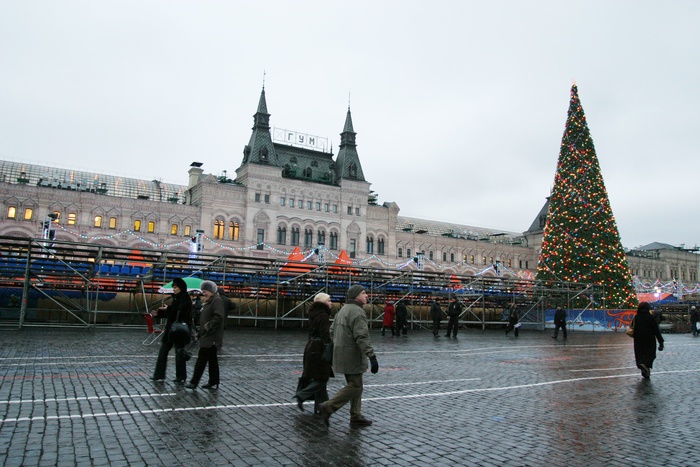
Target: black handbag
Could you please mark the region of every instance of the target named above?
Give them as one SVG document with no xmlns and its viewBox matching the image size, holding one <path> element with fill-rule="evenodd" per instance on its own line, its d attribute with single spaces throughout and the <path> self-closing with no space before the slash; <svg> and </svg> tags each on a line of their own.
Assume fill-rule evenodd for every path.
<svg viewBox="0 0 700 467">
<path fill-rule="evenodd" d="M 190 331 L 189 326 L 185 323 L 175 321 L 177 322 L 173 322 L 170 328 L 170 339 L 173 344 L 183 346 L 188 344 L 190 340 Z"/>
<path fill-rule="evenodd" d="M 332 364 L 333 358 L 333 342 L 331 341 L 325 345 L 321 358 L 323 361 L 329 364 Z"/>
</svg>

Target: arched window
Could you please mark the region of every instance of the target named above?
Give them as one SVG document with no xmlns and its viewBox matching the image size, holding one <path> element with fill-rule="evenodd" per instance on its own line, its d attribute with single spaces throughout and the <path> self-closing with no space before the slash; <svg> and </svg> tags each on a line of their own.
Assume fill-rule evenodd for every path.
<svg viewBox="0 0 700 467">
<path fill-rule="evenodd" d="M 178 224 L 172 224 L 171 227 L 171 232 L 170 230 L 171 235 L 177 235 L 178 231 Z"/>
<path fill-rule="evenodd" d="M 300 231 L 299 227 L 292 227 L 291 234 L 291 240 L 290 245 L 294 246 L 298 246 L 299 245 L 300 235 Z"/>
<path fill-rule="evenodd" d="M 304 248 L 308 248 L 312 247 L 313 239 L 313 230 L 309 229 L 305 229 L 304 244 Z"/>
<path fill-rule="evenodd" d="M 110 230 L 111 229 L 116 229 L 117 221 L 116 217 L 110 217 L 108 226 Z"/>
<path fill-rule="evenodd" d="M 94 217 L 94 227 L 99 228 L 103 227 L 102 226 L 103 219 L 101 215 L 100 217 L 99 215 Z"/>
<path fill-rule="evenodd" d="M 285 245 L 286 243 L 286 227 L 282 226 L 279 226 L 277 232 L 277 244 L 281 245 Z"/>
<path fill-rule="evenodd" d="M 137 220 L 139 219 L 135 220 L 134 219 L 134 224 L 133 229 L 135 232 L 139 232 L 141 228 L 141 220 Z"/>
<path fill-rule="evenodd" d="M 240 228 L 240 226 L 238 222 L 234 221 L 230 221 L 229 226 L 229 235 L 230 239 L 235 241 L 239 240 Z"/>
<path fill-rule="evenodd" d="M 338 248 L 338 234 L 335 232 L 331 232 L 330 235 L 330 242 L 329 249 L 332 250 L 337 250 Z"/>
<path fill-rule="evenodd" d="M 385 255 L 385 242 L 383 238 L 379 238 L 377 242 L 377 254 L 380 255 Z"/>
<path fill-rule="evenodd" d="M 154 233 L 155 229 L 155 222 L 153 221 L 149 221 L 148 223 L 148 227 L 147 229 L 148 233 Z"/>
<path fill-rule="evenodd" d="M 216 239 L 223 239 L 224 237 L 225 224 L 223 219 L 216 219 L 214 222 L 214 227 L 213 232 L 215 240 Z"/>
<path fill-rule="evenodd" d="M 319 230 L 317 236 L 318 241 L 316 242 L 319 244 L 324 244 L 325 246 L 326 239 L 326 235 L 325 231 L 321 230 Z"/>
<path fill-rule="evenodd" d="M 374 252 L 374 241 L 372 237 L 368 236 L 367 238 L 366 236 L 366 250 L 368 254 L 373 254 Z"/>
</svg>

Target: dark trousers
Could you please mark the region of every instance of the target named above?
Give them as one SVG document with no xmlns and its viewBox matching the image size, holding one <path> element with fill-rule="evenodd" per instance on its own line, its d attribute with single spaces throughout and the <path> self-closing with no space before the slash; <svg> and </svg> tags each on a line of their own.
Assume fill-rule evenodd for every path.
<svg viewBox="0 0 700 467">
<path fill-rule="evenodd" d="M 362 401 L 361 399 L 363 391 L 363 373 L 358 374 L 345 374 L 346 385 L 342 388 L 328 401 L 326 405 L 330 410 L 333 413 L 342 407 L 348 402 L 350 402 L 350 419 L 354 420 L 362 417 L 361 409 Z"/>
<path fill-rule="evenodd" d="M 697 320 L 693 321 L 691 319 L 691 327 L 692 335 L 695 336 L 698 334 L 697 325 Z"/>
<path fill-rule="evenodd" d="M 296 392 L 295 396 L 302 401 L 314 399 L 315 403 L 314 406 L 316 414 L 319 412 L 319 405 L 329 399 L 327 389 L 327 381 L 323 381 L 311 379 L 308 385 Z"/>
<path fill-rule="evenodd" d="M 385 330 L 388 328 L 391 332 L 393 337 L 394 334 L 395 336 L 394 326 L 392 325 L 388 325 L 390 326 L 383 325 L 381 333 L 383 337 L 385 334 Z"/>
<path fill-rule="evenodd" d="M 439 318 L 433 318 L 433 333 L 436 338 L 439 334 L 439 331 L 441 319 Z"/>
<path fill-rule="evenodd" d="M 168 355 L 174 344 L 163 338 L 159 352 L 153 376 L 153 379 L 165 379 Z M 186 365 L 186 361 L 184 357 L 184 346 L 176 346 L 175 358 L 176 372 L 176 379 L 182 381 L 186 380 L 187 376 Z"/>
<path fill-rule="evenodd" d="M 447 328 L 446 336 L 450 336 L 451 333 L 455 338 L 457 336 L 458 328 L 458 322 L 459 316 L 450 316 L 448 321 Z"/>
<path fill-rule="evenodd" d="M 398 336 L 402 334 L 407 336 L 407 329 L 406 322 L 397 320 L 396 323 L 396 335 Z"/>
<path fill-rule="evenodd" d="M 519 335 L 519 328 L 514 327 L 516 326 L 514 325 L 518 323 L 508 323 L 508 324 L 505 331 L 506 335 L 511 331 L 513 330 L 515 331 L 514 333 L 515 337 L 518 337 Z"/>
<path fill-rule="evenodd" d="M 563 333 L 563 338 L 565 339 L 567 338 L 567 334 L 566 323 L 555 323 L 555 331 L 554 335 L 555 339 L 558 335 L 558 332 L 560 328 L 562 329 Z"/>
<path fill-rule="evenodd" d="M 199 351 L 192 378 L 190 382 L 195 385 L 198 384 L 202 376 L 207 365 L 209 365 L 209 377 L 208 384 L 216 385 L 220 384 L 219 366 L 218 362 L 217 349 L 215 345 L 208 348 L 200 348 Z"/>
</svg>

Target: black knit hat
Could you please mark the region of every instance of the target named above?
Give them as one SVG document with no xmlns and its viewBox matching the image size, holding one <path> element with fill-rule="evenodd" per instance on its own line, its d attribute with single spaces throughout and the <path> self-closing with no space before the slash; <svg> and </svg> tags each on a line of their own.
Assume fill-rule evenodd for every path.
<svg viewBox="0 0 700 467">
<path fill-rule="evenodd" d="M 352 286 L 351 286 L 348 291 L 347 297 L 349 300 L 353 300 L 364 291 L 365 291 L 365 287 L 361 286 L 363 285 L 356 284 Z"/>
<path fill-rule="evenodd" d="M 183 279 L 181 278 L 176 278 L 172 280 L 173 286 L 179 287 L 178 288 L 180 289 L 181 293 L 187 293 L 187 285 Z"/>
</svg>

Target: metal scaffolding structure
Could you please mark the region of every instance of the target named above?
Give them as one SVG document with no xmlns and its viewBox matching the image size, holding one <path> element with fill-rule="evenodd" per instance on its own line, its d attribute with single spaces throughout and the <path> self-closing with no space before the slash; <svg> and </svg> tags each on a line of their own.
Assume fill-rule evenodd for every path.
<svg viewBox="0 0 700 467">
<path fill-rule="evenodd" d="M 487 275 L 460 275 L 416 269 L 403 270 L 374 268 L 346 265 L 264 259 L 245 256 L 197 254 L 111 246 L 93 243 L 81 243 L 5 236 L 0 238 L 0 324 L 16 326 L 108 326 L 143 325 L 143 314 L 165 299 L 158 289 L 176 277 L 193 277 L 215 281 L 238 306 L 228 317 L 229 321 L 241 325 L 267 327 L 298 327 L 307 325 L 307 311 L 314 296 L 320 292 L 328 293 L 336 304 L 343 303 L 349 285 L 360 283 L 366 287 L 371 300 L 367 308 L 371 325 L 380 325 L 386 301 L 404 300 L 409 310 L 409 326 L 414 329 L 430 325 L 429 308 L 433 299 L 445 304 L 451 295 L 463 303 L 462 325 L 483 329 L 504 325 L 506 309 L 514 304 L 519 310 L 522 324 L 532 329 L 545 329 L 545 310 L 560 306 L 581 311 L 605 307 L 602 287 L 586 284 L 544 282 Z"/>
</svg>

